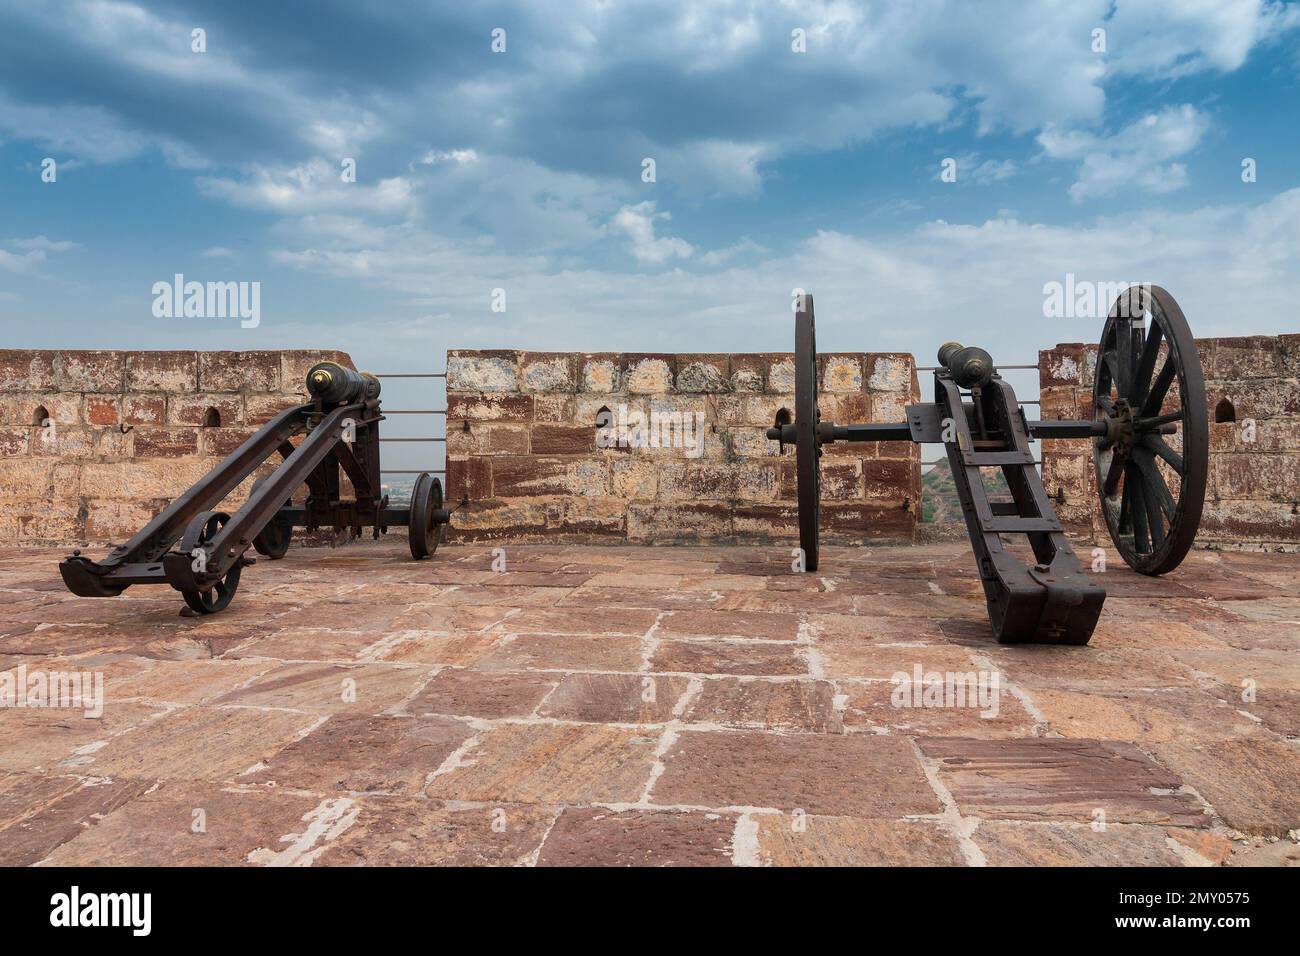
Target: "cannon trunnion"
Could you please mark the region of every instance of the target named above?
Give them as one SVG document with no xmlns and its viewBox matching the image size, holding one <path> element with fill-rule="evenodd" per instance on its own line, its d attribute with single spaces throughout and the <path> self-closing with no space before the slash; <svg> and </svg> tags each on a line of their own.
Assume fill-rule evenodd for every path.
<svg viewBox="0 0 1300 956">
<path fill-rule="evenodd" d="M 179 592 L 193 612 L 207 615 L 224 609 L 235 595 L 243 568 L 255 562 L 249 548 L 272 560 L 285 556 L 294 528 L 315 529 L 325 527 L 356 533 L 369 526 L 376 538 L 391 527 L 408 527 L 411 553 L 416 560 L 432 555 L 451 514 L 444 506 L 441 482 L 424 472 L 417 478 L 409 507 L 392 507 L 380 484 L 379 424 L 383 419 L 378 378 L 329 362 L 316 365 L 306 375 L 306 388 L 313 401 L 281 412 L 127 541 L 98 563 L 76 551 L 59 565 L 62 578 L 71 592 L 84 597 L 112 597 L 137 584 L 167 584 Z M 232 514 L 217 510 L 223 499 L 275 455 L 279 458 L 270 472 L 257 479 L 244 505 Z M 295 506 L 293 494 L 305 484 L 308 496 Z M 343 475 L 351 484 L 353 496 L 342 497 Z"/>
</svg>

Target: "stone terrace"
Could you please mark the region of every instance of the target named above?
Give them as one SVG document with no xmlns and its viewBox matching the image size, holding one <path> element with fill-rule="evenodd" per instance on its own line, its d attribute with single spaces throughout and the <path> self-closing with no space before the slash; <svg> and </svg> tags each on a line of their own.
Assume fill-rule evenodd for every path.
<svg viewBox="0 0 1300 956">
<path fill-rule="evenodd" d="M 432 562 L 411 563 L 401 538 L 328 551 L 294 549 L 285 560 L 249 568 L 232 609 L 209 619 L 182 617 L 173 592 L 137 588 L 118 600 L 75 599 L 61 589 L 54 551 L 0 551 L 0 669 L 103 672 L 107 704 L 98 720 L 69 709 L 0 709 L 0 863 L 9 864 L 1079 864 L 1300 863 L 1300 636 L 1300 557 L 1195 552 L 1181 571 L 1160 582 L 1112 568 L 1105 614 L 1089 648 L 999 646 L 993 642 L 965 544 L 895 549 L 829 549 L 819 576 L 789 574 L 785 549 L 507 546 L 507 571 L 494 572 L 489 547 L 444 546 Z M 890 675 L 920 665 L 924 671 L 998 670 L 1006 684 L 994 719 L 972 709 L 892 708 Z"/>
</svg>

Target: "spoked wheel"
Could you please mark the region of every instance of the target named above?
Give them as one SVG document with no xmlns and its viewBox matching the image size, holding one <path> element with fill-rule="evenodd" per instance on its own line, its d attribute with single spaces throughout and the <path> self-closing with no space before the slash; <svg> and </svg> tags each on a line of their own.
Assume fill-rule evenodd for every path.
<svg viewBox="0 0 1300 956">
<path fill-rule="evenodd" d="M 443 505 L 443 492 L 441 482 L 427 473 L 420 473 L 412 491 L 408 532 L 410 552 L 415 561 L 429 557 L 435 552 L 441 536 L 442 522 L 437 519 Z"/>
<path fill-rule="evenodd" d="M 817 359 L 813 297 L 807 293 L 803 297 L 803 309 L 796 313 L 795 348 L 795 399 L 796 471 L 800 545 L 804 555 L 804 568 L 809 572 L 817 570 L 819 558 L 820 451 L 817 428 L 820 418 L 817 403 Z"/>
<path fill-rule="evenodd" d="M 1107 434 L 1095 440 L 1094 461 L 1100 506 L 1113 542 L 1128 565 L 1143 574 L 1156 575 L 1176 569 L 1193 544 L 1203 509 L 1208 467 L 1208 416 L 1203 375 L 1194 339 L 1180 307 L 1168 292 L 1157 286 L 1134 286 L 1119 295 L 1112 308 L 1102 334 L 1094 383 L 1094 417 L 1107 423 Z"/>
<path fill-rule="evenodd" d="M 277 514 L 254 539 L 253 544 L 256 551 L 271 560 L 279 560 L 286 554 L 291 542 L 293 526 L 287 519 L 281 519 Z M 251 493 L 255 495 L 259 488 L 271 476 L 263 476 L 254 483 Z"/>
<path fill-rule="evenodd" d="M 219 612 L 228 606 L 235 595 L 242 570 L 242 556 L 234 563 L 224 576 L 206 590 L 186 591 L 181 592 L 186 604 L 198 614 L 211 614 Z M 180 551 L 191 556 L 195 550 L 201 548 L 212 540 L 221 527 L 230 520 L 230 515 L 224 512 L 208 512 L 199 513 L 190 522 L 182 538 Z"/>
</svg>

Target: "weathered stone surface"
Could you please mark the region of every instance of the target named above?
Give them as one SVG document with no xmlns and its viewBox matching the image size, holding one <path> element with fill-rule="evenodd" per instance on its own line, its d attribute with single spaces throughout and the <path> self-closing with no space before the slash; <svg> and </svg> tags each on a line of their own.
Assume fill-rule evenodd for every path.
<svg viewBox="0 0 1300 956">
<path fill-rule="evenodd" d="M 449 351 L 447 357 L 447 373 L 446 383 L 448 391 L 473 392 L 519 392 L 518 366 L 519 358 L 517 351 Z"/>
<path fill-rule="evenodd" d="M 542 803 L 628 803 L 637 801 L 649 778 L 656 740 L 633 731 L 601 725 L 531 725 L 505 724 L 477 737 L 458 765 L 432 779 L 426 791 L 430 796 L 444 799 Z"/>
<path fill-rule="evenodd" d="M 553 808 L 523 804 L 513 804 L 461 809 L 432 800 L 375 797 L 358 800 L 356 821 L 326 847 L 314 863 L 323 866 L 519 866 L 531 862 L 559 811 Z"/>
<path fill-rule="evenodd" d="M 547 836 L 538 859 L 539 866 L 728 866 L 732 864 L 731 840 L 735 822 L 733 815 L 695 812 L 630 811 L 616 812 L 600 809 L 570 808 L 562 812 Z"/>
<path fill-rule="evenodd" d="M 252 770 L 236 777 L 238 783 L 307 789 L 324 794 L 376 791 L 408 795 L 419 792 L 425 781 L 473 733 L 466 724 L 443 717 L 367 716 L 336 715 L 299 740 L 294 740 Z M 414 705 L 408 709 L 419 715 L 424 708 Z"/>
<path fill-rule="evenodd" d="M 658 643 L 651 659 L 651 669 L 656 672 L 764 676 L 792 675 L 808 676 L 809 670 L 806 657 L 800 656 L 797 648 L 789 644 L 772 644 L 724 641 L 697 642 L 664 640 Z"/>
<path fill-rule="evenodd" d="M 1110 822 L 1206 826 L 1209 821 L 1192 795 L 1179 790 L 1182 782 L 1131 744 L 1125 742 L 1044 738 L 984 741 L 959 738 L 923 738 L 917 741 L 926 758 L 936 761 L 939 776 L 964 814 L 1007 820 L 1070 820 L 1091 822 L 1100 810 Z"/>
<path fill-rule="evenodd" d="M 106 776 L 148 779 L 191 779 L 224 780 L 240 773 L 314 726 L 320 718 L 306 714 L 252 709 L 195 707 L 158 716 L 127 734 L 112 737 L 105 746 L 86 755 L 79 765 L 83 772 Z"/>
<path fill-rule="evenodd" d="M 688 687 L 686 678 L 659 675 L 579 673 L 567 675 L 546 699 L 539 712 L 543 716 L 560 719 L 608 723 L 663 723 L 675 717 L 675 709 Z"/>
<path fill-rule="evenodd" d="M 58 847 L 96 825 L 101 819 L 144 791 L 148 783 L 136 780 L 99 780 L 83 782 L 73 778 L 13 774 L 0 777 L 0 866 L 30 866 L 45 858 Z"/>
<path fill-rule="evenodd" d="M 1228 825 L 1243 832 L 1268 836 L 1281 836 L 1300 827 L 1300 755 L 1293 744 L 1286 741 L 1264 738 L 1228 741 L 1207 741 L 1185 737 L 1151 745 L 1151 749 L 1159 761 L 1178 774 L 1211 804 Z"/>
<path fill-rule="evenodd" d="M 704 681 L 700 694 L 692 699 L 682 719 L 688 722 L 748 729 L 761 729 L 787 732 L 842 733 L 842 722 L 834 704 L 835 687 L 827 681 L 767 680 L 747 680 L 736 678 L 713 678 Z"/>
<path fill-rule="evenodd" d="M 763 814 L 752 817 L 758 828 L 757 863 L 774 866 L 960 866 L 965 862 L 954 838 L 933 822 L 884 820 L 845 817 L 778 814 Z"/>
<path fill-rule="evenodd" d="M 665 769 L 651 791 L 655 803 L 713 807 L 762 807 L 801 811 L 817 815 L 897 818 L 906 814 L 937 813 L 941 809 L 908 742 L 898 737 L 836 735 L 801 735 L 786 737 L 750 732 L 722 733 L 682 732 L 662 757 Z"/>
<path fill-rule="evenodd" d="M 556 687 L 558 679 L 531 673 L 486 673 L 450 668 L 441 671 L 403 706 L 407 712 L 418 714 L 440 714 L 486 718 L 525 717 L 535 712 L 538 706 Z"/>
<path fill-rule="evenodd" d="M 109 861 L 118 866 L 171 866 L 272 864 L 289 865 L 309 862 L 327 824 L 346 824 L 350 801 L 328 804 L 316 797 L 282 793 L 258 793 L 229 790 L 213 784 L 173 781 L 134 799 L 49 855 L 44 863 L 59 866 L 93 866 Z"/>
<path fill-rule="evenodd" d="M 984 821 L 972 837 L 990 866 L 1129 866 L 1166 867 L 1183 865 L 1183 858 L 1170 845 L 1169 830 L 1156 826 L 1124 824 L 1106 825 L 1105 829 L 1096 829 L 1090 824 L 1018 824 Z"/>
</svg>

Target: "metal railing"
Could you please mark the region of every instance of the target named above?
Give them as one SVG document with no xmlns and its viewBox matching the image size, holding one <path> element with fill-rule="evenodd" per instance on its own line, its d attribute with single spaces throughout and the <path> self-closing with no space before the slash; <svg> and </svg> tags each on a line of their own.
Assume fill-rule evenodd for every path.
<svg viewBox="0 0 1300 956">
<path fill-rule="evenodd" d="M 374 373 L 378 379 L 445 379 L 447 373 Z M 384 415 L 447 415 L 447 408 L 411 409 L 394 409 L 384 408 Z M 422 437 L 380 437 L 379 442 L 408 443 L 446 443 L 446 437 L 420 436 Z M 415 474 L 426 473 L 435 474 L 446 474 L 446 469 L 381 469 L 380 475 Z"/>
</svg>

